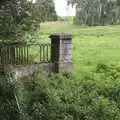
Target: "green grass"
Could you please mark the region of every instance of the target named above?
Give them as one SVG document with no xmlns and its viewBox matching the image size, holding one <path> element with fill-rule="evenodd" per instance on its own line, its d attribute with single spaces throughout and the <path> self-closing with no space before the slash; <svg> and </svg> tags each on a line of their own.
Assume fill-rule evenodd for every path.
<svg viewBox="0 0 120 120">
<path fill-rule="evenodd" d="M 19 80 L 15 82 L 15 86 L 13 90 L 17 96 L 19 105 L 21 110 L 20 115 L 23 120 L 84 120 L 120 120 L 120 54 L 119 56 L 120 46 L 119 42 L 120 38 L 120 26 L 110 26 L 88 27 L 74 26 L 74 25 L 62 22 L 56 22 L 51 23 L 45 23 L 41 25 L 40 31 L 36 32 L 36 35 L 34 39 L 37 42 L 51 42 L 48 38 L 50 34 L 59 33 L 63 32 L 64 33 L 69 33 L 73 35 L 73 54 L 74 70 L 74 74 L 69 73 L 65 72 L 58 74 L 41 73 L 37 73 L 22 79 L 24 80 Z M 0 84 L 0 89 L 4 91 L 1 92 L 1 96 L 8 96 L 5 94 L 7 89 L 3 85 L 3 80 Z M 0 101 L 4 105 L 4 101 Z M 34 52 L 33 48 L 31 52 Z M 13 115 L 15 115 L 13 111 Z"/>
<path fill-rule="evenodd" d="M 103 63 L 108 65 L 115 64 L 120 64 L 120 26 L 105 26 L 91 27 L 77 26 L 63 22 L 56 22 L 51 23 L 45 23 L 41 25 L 41 31 L 40 29 L 41 37 L 42 38 L 48 39 L 48 38 L 50 34 L 59 33 L 69 33 L 73 35 L 73 58 L 75 70 L 75 72 L 91 71 L 92 70 L 99 64 Z"/>
<path fill-rule="evenodd" d="M 120 120 L 120 101 L 119 103 L 120 97 L 120 60 L 120 26 L 105 26 L 91 27 L 77 26 L 63 22 L 57 22 L 55 23 L 45 23 L 41 25 L 40 33 L 41 37 L 46 38 L 51 34 L 58 33 L 69 33 L 73 35 L 73 54 L 74 70 L 74 74 L 68 74 L 64 72 L 62 76 L 58 75 L 58 78 L 52 78 L 52 87 L 51 83 L 47 86 L 45 82 L 45 85 L 50 92 L 53 98 L 53 106 L 58 103 L 57 109 L 53 112 L 60 110 L 60 116 L 62 116 L 61 111 L 65 112 L 66 120 L 108 120 L 112 119 L 116 120 Z M 50 76 L 45 80 L 49 81 Z M 42 75 L 38 79 L 39 81 Z M 51 88 L 47 87 L 49 86 L 50 84 Z M 60 107 L 62 105 L 65 107 Z"/>
</svg>

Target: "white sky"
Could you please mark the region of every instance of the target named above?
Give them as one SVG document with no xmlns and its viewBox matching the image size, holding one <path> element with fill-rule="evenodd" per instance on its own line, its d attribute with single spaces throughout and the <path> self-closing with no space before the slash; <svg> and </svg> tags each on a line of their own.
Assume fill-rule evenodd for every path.
<svg viewBox="0 0 120 120">
<path fill-rule="evenodd" d="M 59 16 L 75 16 L 75 8 L 72 8 L 70 5 L 68 8 L 67 4 L 67 0 L 53 0 L 55 1 L 55 5 L 57 13 Z"/>
</svg>

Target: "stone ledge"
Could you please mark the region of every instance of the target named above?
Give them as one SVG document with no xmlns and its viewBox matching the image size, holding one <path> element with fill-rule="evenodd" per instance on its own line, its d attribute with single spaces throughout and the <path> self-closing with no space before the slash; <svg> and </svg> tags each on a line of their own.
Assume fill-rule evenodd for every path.
<svg viewBox="0 0 120 120">
<path fill-rule="evenodd" d="M 44 72 L 48 72 L 48 73 L 52 71 L 52 67 L 51 63 L 45 63 L 41 64 L 32 65 L 20 66 L 4 66 L 4 72 L 11 73 L 12 73 L 15 78 L 15 79 L 19 79 L 23 77 L 25 77 L 31 75 L 36 72 L 41 72 L 39 71 Z"/>
</svg>

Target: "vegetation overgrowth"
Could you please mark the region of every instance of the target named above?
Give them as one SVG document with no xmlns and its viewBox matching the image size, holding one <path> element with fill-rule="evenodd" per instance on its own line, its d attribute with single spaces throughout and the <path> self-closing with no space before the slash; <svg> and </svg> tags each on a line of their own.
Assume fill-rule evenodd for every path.
<svg viewBox="0 0 120 120">
<path fill-rule="evenodd" d="M 20 41 L 26 42 L 26 41 L 23 37 L 25 33 L 29 31 L 32 35 L 40 26 L 40 23 L 46 21 L 56 21 L 57 19 L 57 15 L 55 9 L 54 1 L 52 0 L 1 0 L 0 3 L 0 41 L 6 42 L 5 41 L 9 42 Z"/>
<path fill-rule="evenodd" d="M 71 24 L 67 22 L 55 22 L 51 23 L 45 23 L 41 25 L 40 31 L 36 32 L 35 38 L 39 37 L 33 41 L 40 42 L 44 40 L 48 41 L 48 37 L 50 34 L 62 32 L 73 34 L 73 55 L 74 69 L 72 73 L 64 72 L 56 75 L 49 73 L 36 73 L 30 76 L 18 81 L 12 81 L 13 84 L 7 87 L 13 86 L 11 92 L 13 93 L 13 97 L 9 100 L 6 94 L 0 96 L 5 96 L 7 104 L 12 99 L 15 104 L 13 110 L 9 115 L 6 110 L 6 114 L 10 116 L 10 118 L 4 118 L 8 120 L 12 119 L 11 115 L 15 113 L 18 115 L 21 120 L 120 120 L 120 57 L 119 53 L 120 47 L 119 41 L 120 37 L 120 25 L 110 26 L 88 27 L 80 26 L 76 26 Z M 0 89 L 4 88 L 0 83 Z M 10 92 L 9 88 L 5 89 L 5 90 Z M 2 113 L 1 108 L 0 110 L 0 116 Z M 0 107 L 3 103 L 0 101 Z"/>
<path fill-rule="evenodd" d="M 33 75 L 23 79 L 20 81 L 16 81 L 14 88 L 11 92 L 9 88 L 10 87 L 11 89 L 10 84 L 6 90 L 9 94 L 2 96 L 7 99 L 5 100 L 7 101 L 2 102 L 1 106 L 2 106 L 7 103 L 7 110 L 3 115 L 2 110 L 0 115 L 7 120 L 11 120 L 17 116 L 17 120 L 52 120 L 120 120 L 120 100 L 119 102 L 120 96 L 120 82 L 116 77 L 112 76 L 110 71 L 114 71 L 119 69 L 114 67 L 109 69 L 106 65 L 106 67 L 101 66 L 103 67 L 97 67 L 96 70 L 96 76 L 95 73 L 83 74 L 81 76 L 77 76 L 73 74 L 65 72 L 60 74 L 55 75 L 55 74 L 40 73 L 36 73 Z M 106 70 L 105 74 L 101 71 Z M 13 97 L 8 97 L 13 94 Z M 108 71 L 107 73 L 106 69 L 107 67 Z M 16 99 L 15 99 L 14 95 L 16 95 Z"/>
</svg>

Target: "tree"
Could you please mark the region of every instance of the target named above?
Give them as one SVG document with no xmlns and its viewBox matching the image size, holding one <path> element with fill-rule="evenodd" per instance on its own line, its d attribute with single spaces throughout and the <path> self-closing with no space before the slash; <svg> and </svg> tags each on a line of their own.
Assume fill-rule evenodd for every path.
<svg viewBox="0 0 120 120">
<path fill-rule="evenodd" d="M 68 3 L 74 5 L 76 5 L 76 12 L 75 23 L 78 24 L 82 24 L 91 26 L 92 25 L 99 25 L 112 24 L 116 24 L 120 22 L 120 6 L 119 2 L 120 2 L 119 0 L 68 0 Z"/>
<path fill-rule="evenodd" d="M 53 21 L 57 20 L 57 15 L 55 10 L 55 6 L 53 0 L 37 0 L 36 3 L 36 5 L 35 6 L 39 8 L 37 8 L 39 13 L 39 18 L 41 16 L 42 17 L 42 21 Z"/>
<path fill-rule="evenodd" d="M 41 22 L 44 22 L 46 20 L 56 20 L 57 18 L 56 12 L 55 11 L 54 4 L 53 0 L 36 0 L 36 2 L 33 2 L 33 0 L 1 0 L 0 3 L 0 39 L 4 40 L 8 39 L 10 40 L 17 39 L 21 39 L 21 36 L 25 33 L 23 32 L 28 31 L 30 30 L 35 31 L 35 29 L 39 27 Z"/>
</svg>

